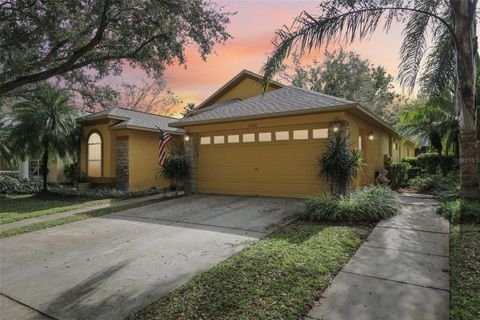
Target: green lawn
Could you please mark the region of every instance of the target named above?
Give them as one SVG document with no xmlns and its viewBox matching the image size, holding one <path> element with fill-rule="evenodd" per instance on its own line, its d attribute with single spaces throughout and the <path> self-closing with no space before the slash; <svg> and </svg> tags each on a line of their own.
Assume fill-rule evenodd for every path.
<svg viewBox="0 0 480 320">
<path fill-rule="evenodd" d="M 298 319 L 306 314 L 325 288 L 369 234 L 371 226 L 358 226 L 315 224 L 299 222 L 281 228 L 273 234 L 263 239 L 209 270 L 197 276 L 186 284 L 129 317 L 128 320 L 139 319 Z"/>
<path fill-rule="evenodd" d="M 112 202 L 112 199 L 93 200 L 89 200 L 74 198 L 64 198 L 40 196 L 30 195 L 32 196 L 18 196 L 5 199 L 0 199 L 0 224 L 4 224 L 26 219 L 48 215 L 70 210 Z"/>
<path fill-rule="evenodd" d="M 84 213 L 81 213 L 66 217 L 48 221 L 41 222 L 10 229 L 2 232 L 0 232 L 0 239 L 18 235 L 30 232 L 66 224 L 104 215 L 116 212 L 133 208 L 147 205 L 171 199 L 172 198 L 157 198 L 159 199 L 147 200 L 140 202 L 112 207 L 105 208 L 92 211 Z"/>
<path fill-rule="evenodd" d="M 476 320 L 480 319 L 480 224 L 462 224 L 454 225 L 451 229 L 451 244 L 450 248 L 451 268 L 451 307 L 450 314 L 452 320 Z"/>
</svg>

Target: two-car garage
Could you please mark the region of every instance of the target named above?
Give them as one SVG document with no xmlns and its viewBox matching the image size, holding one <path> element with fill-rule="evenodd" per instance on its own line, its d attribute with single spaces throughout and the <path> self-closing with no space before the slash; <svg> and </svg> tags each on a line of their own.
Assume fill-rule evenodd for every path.
<svg viewBox="0 0 480 320">
<path fill-rule="evenodd" d="M 322 192 L 325 188 L 325 182 L 318 177 L 318 159 L 325 149 L 329 129 L 324 127 L 326 123 L 318 125 L 297 126 L 239 130 L 218 131 L 199 134 L 198 145 L 198 189 L 200 193 L 290 197 L 303 197 Z"/>
</svg>

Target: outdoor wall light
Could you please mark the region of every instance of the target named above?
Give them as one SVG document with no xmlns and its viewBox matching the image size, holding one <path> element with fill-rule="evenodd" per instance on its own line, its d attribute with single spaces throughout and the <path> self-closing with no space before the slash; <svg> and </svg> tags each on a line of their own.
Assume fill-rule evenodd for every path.
<svg viewBox="0 0 480 320">
<path fill-rule="evenodd" d="M 374 138 L 374 134 L 372 129 L 369 129 L 368 134 L 368 138 L 369 140 L 373 140 Z"/>
<path fill-rule="evenodd" d="M 184 138 L 184 139 L 187 143 L 190 139 L 190 136 L 189 135 L 185 135 Z"/>
<path fill-rule="evenodd" d="M 332 127 L 333 132 L 337 133 L 340 129 L 340 123 L 337 117 L 334 121 Z"/>
</svg>

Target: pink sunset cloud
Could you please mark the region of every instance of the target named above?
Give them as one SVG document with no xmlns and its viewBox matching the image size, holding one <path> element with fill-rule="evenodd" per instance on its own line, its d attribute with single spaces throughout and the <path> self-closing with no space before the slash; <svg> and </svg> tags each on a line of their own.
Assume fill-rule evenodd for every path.
<svg viewBox="0 0 480 320">
<path fill-rule="evenodd" d="M 185 66 L 175 65 L 167 66 L 165 77 L 168 87 L 176 93 L 183 102 L 175 109 L 178 113 L 186 103 L 191 102 L 198 104 L 240 71 L 246 69 L 259 73 L 273 47 L 272 42 L 276 30 L 284 25 L 290 26 L 294 20 L 303 10 L 313 14 L 318 13 L 318 1 L 217 1 L 219 5 L 224 7 L 225 11 L 238 12 L 231 19 L 228 29 L 233 38 L 222 45 L 217 45 L 212 54 L 207 57 L 206 61 L 202 60 L 195 47 L 188 48 L 186 54 L 187 62 Z M 397 69 L 402 26 L 394 25 L 389 34 L 385 34 L 379 31 L 369 39 L 346 46 L 337 45 L 328 47 L 329 51 L 342 47 L 346 49 L 353 50 L 377 65 L 382 65 L 392 74 L 396 75 Z M 146 76 L 142 70 L 127 67 L 121 77 L 122 81 L 139 81 Z M 322 60 L 324 49 L 313 51 L 301 58 L 303 63 L 308 63 L 315 59 Z"/>
</svg>

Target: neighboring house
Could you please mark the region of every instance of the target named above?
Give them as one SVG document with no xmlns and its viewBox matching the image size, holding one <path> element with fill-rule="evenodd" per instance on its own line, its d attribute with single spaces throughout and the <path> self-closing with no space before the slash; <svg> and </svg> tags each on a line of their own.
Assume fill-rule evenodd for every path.
<svg viewBox="0 0 480 320">
<path fill-rule="evenodd" d="M 174 128 L 185 129 L 185 146 L 192 165 L 192 175 L 188 185 L 192 192 L 241 195 L 291 197 L 305 197 L 328 191 L 327 183 L 318 176 L 318 161 L 325 150 L 327 139 L 337 132 L 345 136 L 349 136 L 352 147 L 362 151 L 365 164 L 361 175 L 354 181 L 353 187 L 373 183 L 376 170 L 383 168 L 386 160 L 391 157 L 399 160 L 414 153 L 408 145 L 394 150 L 395 142 L 399 141 L 399 136 L 393 128 L 357 103 L 343 99 L 292 86 L 285 86 L 274 81 L 264 95 L 260 85 L 262 76 L 244 70 L 208 98 L 189 116 L 168 124 Z"/>
<path fill-rule="evenodd" d="M 183 130 L 169 127 L 168 124 L 178 119 L 142 112 L 129 110 L 117 107 L 106 111 L 89 114 L 80 120 L 83 124 L 84 138 L 81 142 L 80 151 L 80 170 L 87 175 L 91 183 L 113 185 L 121 189 L 142 190 L 153 187 L 162 188 L 169 186 L 169 182 L 161 178 L 159 174 L 158 155 L 159 129 L 171 134 L 174 139 L 170 140 L 167 146 L 168 149 L 173 143 L 183 144 Z"/>
</svg>

